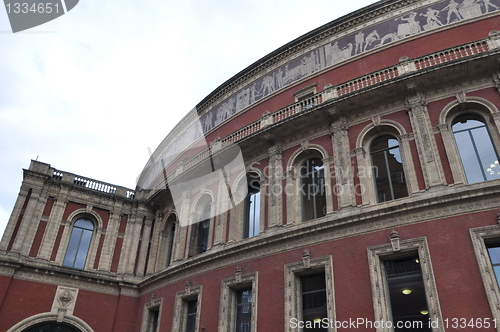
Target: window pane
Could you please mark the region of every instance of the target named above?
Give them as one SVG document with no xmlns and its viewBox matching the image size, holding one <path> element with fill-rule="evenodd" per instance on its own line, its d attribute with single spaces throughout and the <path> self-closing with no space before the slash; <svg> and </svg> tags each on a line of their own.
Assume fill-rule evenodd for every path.
<svg viewBox="0 0 500 332">
<path fill-rule="evenodd" d="M 63 262 L 63 266 L 66 266 L 80 269 L 84 268 L 92 237 L 93 233 L 94 226 L 92 222 L 86 219 L 80 219 L 75 222 L 70 238 L 67 249 L 65 257 Z"/>
<path fill-rule="evenodd" d="M 249 214 L 248 233 L 248 237 L 252 237 L 258 235 L 260 226 L 260 192 L 257 193 L 250 196 L 249 205 Z"/>
<path fill-rule="evenodd" d="M 210 220 L 204 220 L 199 223 L 199 246 L 198 244 L 199 249 L 198 253 L 202 253 L 206 251 L 208 247 L 209 231 L 210 224 Z"/>
<path fill-rule="evenodd" d="M 80 219 L 75 222 L 74 227 L 83 228 L 83 229 L 92 230 L 94 229 L 94 225 L 90 220 L 84 219 Z"/>
<path fill-rule="evenodd" d="M 326 214 L 326 196 L 325 189 L 324 168 L 322 160 L 319 158 L 311 158 L 302 164 L 300 171 L 301 183 L 300 191 L 302 196 L 302 200 L 303 220 L 305 221 L 321 217 Z"/>
<path fill-rule="evenodd" d="M 485 170 L 486 180 L 491 180 L 500 178 L 500 170 L 497 156 L 492 144 L 488 144 L 492 142 L 491 141 L 488 131 L 485 125 L 481 128 L 475 129 L 471 131 L 473 139 L 476 144 L 478 150 L 479 158 L 484 170 Z"/>
<path fill-rule="evenodd" d="M 371 148 L 372 165 L 375 169 L 375 183 L 378 202 L 382 202 L 408 196 L 406 181 L 398 140 L 391 136 L 381 136 L 372 143 Z"/>
<path fill-rule="evenodd" d="M 489 250 L 488 251 L 490 258 L 494 271 L 497 282 L 500 288 L 500 247 L 491 247 L 487 249 Z"/>
<path fill-rule="evenodd" d="M 301 277 L 302 309 L 302 321 L 307 322 L 304 331 L 327 331 L 327 329 L 321 327 L 321 323 L 322 319 L 327 318 L 327 306 L 326 289 L 325 272 L 313 275 Z M 308 325 L 313 328 L 307 328 Z"/>
<path fill-rule="evenodd" d="M 245 290 L 243 291 L 238 291 L 236 294 L 236 318 L 235 322 L 236 326 L 235 327 L 236 332 L 246 332 L 250 330 L 251 321 L 252 313 L 251 309 L 252 295 L 252 290 Z"/>
<path fill-rule="evenodd" d="M 63 264 L 65 266 L 73 267 L 77 253 L 78 248 L 81 236 L 83 230 L 76 228 L 74 228 L 70 237 L 70 240 L 67 249 L 65 258 Z"/>
<path fill-rule="evenodd" d="M 410 326 L 414 328 L 395 328 L 395 331 L 432 331 L 428 325 L 428 309 L 421 268 L 418 256 L 410 257 L 409 258 L 387 261 L 385 263 L 393 321 L 396 326 L 399 321 L 401 326 Z"/>
<path fill-rule="evenodd" d="M 193 301 L 189 301 L 187 305 L 187 315 L 186 328 L 186 332 L 195 332 L 196 326 L 197 305 L 197 301 L 195 300 Z"/>
<path fill-rule="evenodd" d="M 500 178 L 500 169 L 496 152 L 493 145 L 485 123 L 473 115 L 467 115 L 457 119 L 455 124 L 452 127 L 455 139 L 462 163 L 463 167 L 468 183 L 473 183 Z"/>
<path fill-rule="evenodd" d="M 85 264 L 92 236 L 92 232 L 88 230 L 83 230 L 81 235 L 80 244 L 78 248 L 76 257 L 75 262 L 73 267 L 81 269 L 85 268 Z"/>
</svg>

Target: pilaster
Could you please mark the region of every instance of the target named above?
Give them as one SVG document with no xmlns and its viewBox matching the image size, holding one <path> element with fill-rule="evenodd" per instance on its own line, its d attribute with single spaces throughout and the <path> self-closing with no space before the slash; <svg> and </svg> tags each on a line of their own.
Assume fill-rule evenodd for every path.
<svg viewBox="0 0 500 332">
<path fill-rule="evenodd" d="M 99 270 L 108 271 L 110 270 L 115 247 L 118 234 L 118 230 L 120 225 L 121 219 L 120 208 L 121 210 L 121 203 L 119 207 L 115 205 L 115 210 L 111 211 L 106 231 L 106 235 L 103 246 L 100 259 L 98 268 Z"/>
<path fill-rule="evenodd" d="M 64 193 L 60 193 L 56 199 L 50 215 L 49 216 L 46 229 L 44 233 L 40 249 L 38 253 L 38 258 L 43 259 L 49 260 L 54 247 L 57 236 L 58 231 L 60 227 L 64 212 L 68 201 L 67 198 L 67 188 Z"/>
<path fill-rule="evenodd" d="M 21 214 L 23 214 L 23 207 L 27 198 L 29 194 L 29 188 L 23 184 L 15 204 L 13 210 L 12 214 L 11 214 L 6 228 L 4 234 L 0 243 L 0 251 L 7 251 L 9 244 L 14 233 L 15 228 Z"/>
<path fill-rule="evenodd" d="M 30 239 L 29 234 L 32 232 L 31 229 L 35 228 L 35 233 L 43 211 L 43 205 L 41 210 L 40 205 L 44 203 L 39 201 L 42 197 L 42 185 L 33 188 L 25 211 L 24 211 L 22 220 L 12 247 L 10 252 L 15 252 L 23 255 L 28 256 L 31 243 L 26 243 L 24 242 Z"/>
<path fill-rule="evenodd" d="M 278 144 L 268 149 L 269 167 L 270 167 L 269 182 L 269 197 L 268 222 L 269 228 L 281 225 L 283 225 L 283 193 L 284 191 L 282 187 L 283 172 L 282 157 L 282 151 Z"/>
<path fill-rule="evenodd" d="M 338 203 L 339 210 L 340 208 L 355 206 L 354 187 L 352 169 L 350 160 L 349 149 L 348 126 L 344 119 L 331 125 L 330 129 L 333 151 L 333 156 L 334 172 L 336 180 L 336 187 L 334 191 L 337 193 Z M 326 172 L 331 169 L 325 163 L 325 175 L 333 172 Z M 332 201 L 330 198 L 327 202 L 327 209 L 328 207 L 328 203 Z"/>
<path fill-rule="evenodd" d="M 414 134 L 425 183 L 427 188 L 446 184 L 444 173 L 439 155 L 428 112 L 426 100 L 421 95 L 417 94 L 413 97 L 408 99 L 406 104 Z M 416 88 L 410 85 L 410 91 Z"/>
</svg>

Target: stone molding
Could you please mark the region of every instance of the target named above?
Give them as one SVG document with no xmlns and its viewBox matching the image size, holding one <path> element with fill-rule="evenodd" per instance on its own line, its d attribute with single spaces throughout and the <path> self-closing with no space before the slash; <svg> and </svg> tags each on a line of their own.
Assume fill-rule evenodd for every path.
<svg viewBox="0 0 500 332">
<path fill-rule="evenodd" d="M 325 272 L 327 307 L 327 312 L 329 321 L 335 321 L 336 317 L 334 288 L 333 264 L 331 255 L 321 257 L 311 258 L 311 254 L 309 250 L 305 250 L 301 261 L 298 261 L 294 263 L 286 264 L 284 270 L 284 278 L 285 296 L 284 300 L 285 306 L 285 332 L 295 332 L 291 325 L 292 318 L 302 320 L 301 295 L 300 276 L 322 272 Z M 337 330 L 335 325 L 328 331 L 333 332 Z"/>
<path fill-rule="evenodd" d="M 422 271 L 422 275 L 425 288 L 430 321 L 438 321 L 438 327 L 433 329 L 434 332 L 445 332 L 439 301 L 436 284 L 434 278 L 433 270 L 426 237 L 412 239 L 397 241 L 400 242 L 396 252 L 392 243 L 383 244 L 367 248 L 373 301 L 375 316 L 375 321 L 382 322 L 392 321 L 391 307 L 386 274 L 382 259 L 401 258 L 401 253 L 405 253 L 409 255 L 418 253 Z M 387 326 L 381 326 L 375 329 L 378 332 L 392 332 L 393 330 Z"/>
<path fill-rule="evenodd" d="M 243 274 L 241 267 L 237 267 L 235 276 L 230 278 L 224 279 L 221 284 L 218 332 L 233 332 L 235 324 L 235 313 L 236 299 L 235 295 L 236 291 L 251 288 L 252 292 L 251 312 L 252 314 L 250 332 L 257 332 L 257 316 L 258 312 L 257 308 L 258 302 L 258 272 L 252 272 Z"/>
<path fill-rule="evenodd" d="M 172 331 L 184 331 L 187 314 L 187 302 L 195 299 L 197 300 L 196 323 L 195 331 L 200 331 L 200 311 L 202 299 L 202 287 L 201 285 L 193 287 L 190 280 L 187 280 L 185 290 L 177 292 L 175 297 L 174 312 L 173 320 L 172 325 Z"/>
<path fill-rule="evenodd" d="M 58 321 L 58 315 L 53 313 L 41 313 L 43 314 L 38 314 L 25 319 L 9 329 L 7 332 L 22 332 L 31 327 L 33 327 L 39 324 L 48 323 L 53 323 Z M 70 326 L 79 331 L 84 332 L 95 332 L 86 322 L 76 316 L 68 315 L 63 317 L 63 318 L 60 322 L 64 323 Z"/>
<path fill-rule="evenodd" d="M 489 256 L 485 241 L 492 240 L 500 240 L 500 227 L 496 224 L 491 226 L 473 228 L 469 230 L 474 250 L 482 279 L 487 297 L 493 317 L 497 322 L 500 321 L 500 292 L 498 283 Z M 496 330 L 500 332 L 500 327 L 497 323 Z"/>
</svg>

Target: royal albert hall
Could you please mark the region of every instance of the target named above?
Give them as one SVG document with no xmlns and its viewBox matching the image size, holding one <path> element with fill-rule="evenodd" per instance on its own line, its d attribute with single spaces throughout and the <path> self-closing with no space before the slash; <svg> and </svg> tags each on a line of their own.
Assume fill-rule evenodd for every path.
<svg viewBox="0 0 500 332">
<path fill-rule="evenodd" d="M 500 331 L 500 71 L 500 0 L 382 0 L 316 29 L 275 50 L 223 83 L 188 113 L 166 137 L 146 163 L 135 188 L 125 188 L 58 169 L 34 160 L 24 174 L 19 195 L 0 244 L 0 332 L 137 332 L 416 331 Z"/>
</svg>

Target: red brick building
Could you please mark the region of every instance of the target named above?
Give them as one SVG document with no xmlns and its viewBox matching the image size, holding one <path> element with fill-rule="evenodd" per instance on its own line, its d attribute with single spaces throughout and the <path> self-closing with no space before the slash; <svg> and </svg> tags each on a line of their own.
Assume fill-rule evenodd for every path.
<svg viewBox="0 0 500 332">
<path fill-rule="evenodd" d="M 33 160 L 25 171 L 19 196 L 0 244 L 0 331 L 13 332 L 70 331 L 84 332 L 223 331 L 500 331 L 500 196 L 500 73 L 500 0 L 394 0 L 379 2 L 316 29 L 269 54 L 228 80 L 197 105 L 165 138 L 146 165 L 135 189 L 128 189 L 66 172 Z"/>
</svg>

